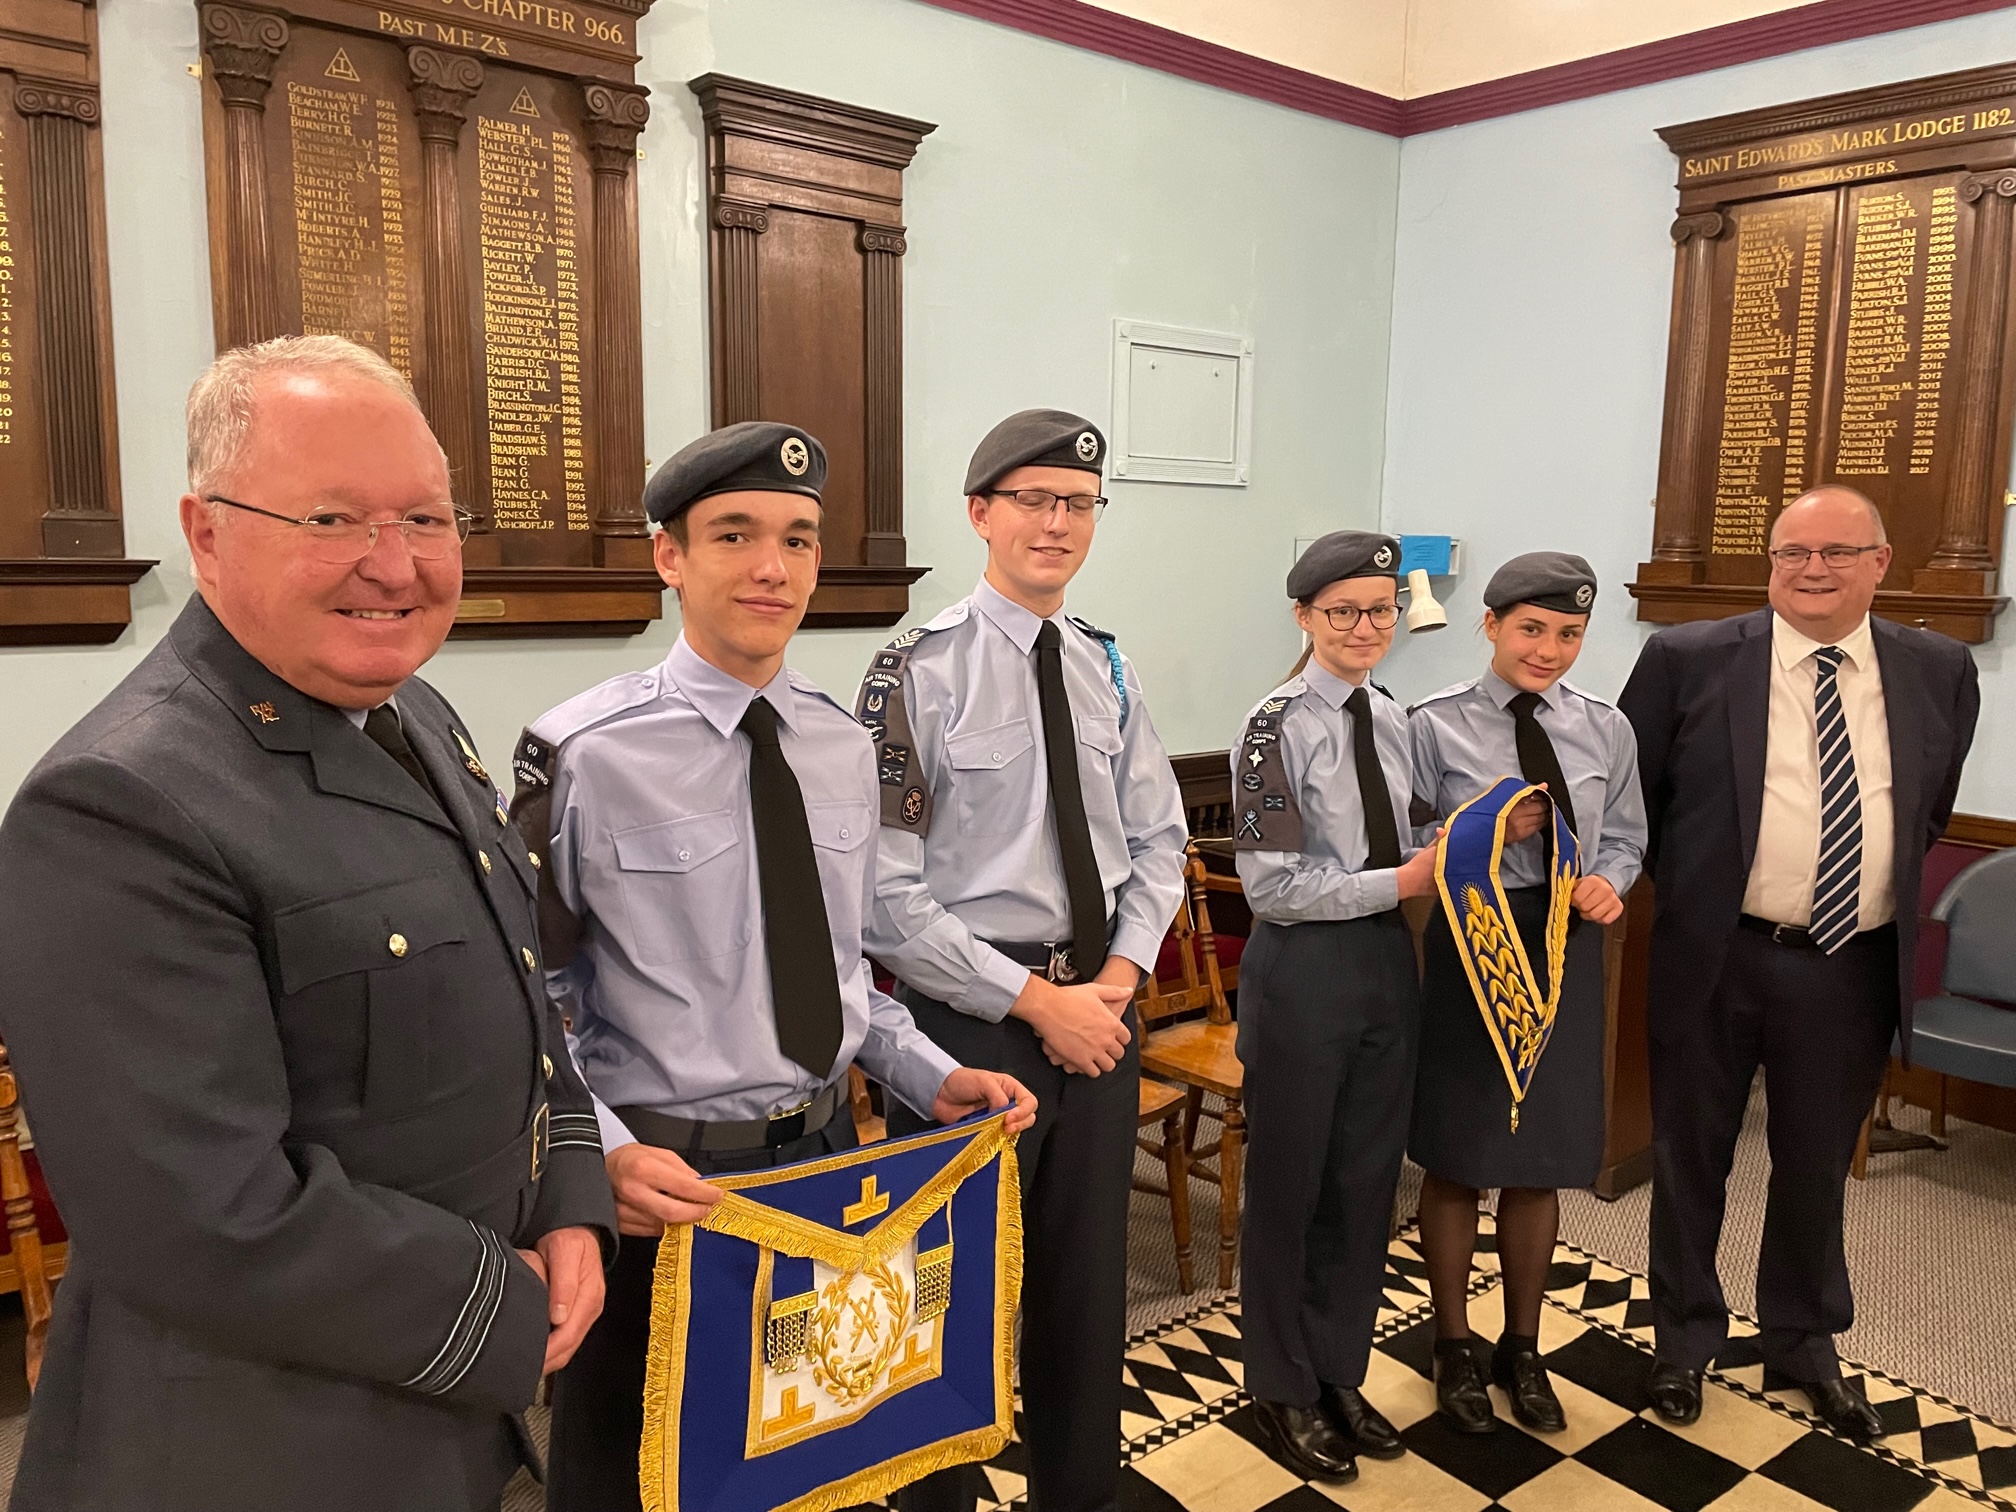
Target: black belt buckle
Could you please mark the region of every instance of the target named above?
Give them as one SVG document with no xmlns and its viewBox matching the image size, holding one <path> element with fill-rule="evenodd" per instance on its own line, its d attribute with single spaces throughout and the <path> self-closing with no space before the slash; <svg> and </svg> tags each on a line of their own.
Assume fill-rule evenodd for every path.
<svg viewBox="0 0 2016 1512">
<path fill-rule="evenodd" d="M 773 1148 L 793 1141 L 803 1136 L 805 1132 L 808 1111 L 819 1098 L 815 1097 L 783 1113 L 769 1115 L 765 1133 L 765 1146 Z"/>
<path fill-rule="evenodd" d="M 1045 970 L 1047 980 L 1054 984 L 1068 984 L 1076 982 L 1079 976 L 1071 947 L 1067 944 L 1050 943 L 1047 947 L 1050 953 L 1050 958 Z"/>
<path fill-rule="evenodd" d="M 535 1183 L 541 1178 L 547 1152 L 550 1123 L 550 1104 L 542 1103 L 534 1116 L 531 1128 L 530 1176 Z"/>
</svg>

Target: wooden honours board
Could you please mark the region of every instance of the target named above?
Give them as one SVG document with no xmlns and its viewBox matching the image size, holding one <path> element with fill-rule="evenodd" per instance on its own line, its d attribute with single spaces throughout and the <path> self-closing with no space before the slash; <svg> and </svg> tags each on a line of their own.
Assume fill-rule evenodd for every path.
<svg viewBox="0 0 2016 1512">
<path fill-rule="evenodd" d="M 1668 623 L 1740 612 L 1763 604 L 1769 529 L 1781 507 L 1818 482 L 1842 482 L 1867 494 L 1881 508 L 1896 555 L 1876 612 L 1977 642 L 1988 640 L 1999 609 L 1998 574 L 2012 427 L 2011 237 L 2016 198 L 2016 65 L 2004 65 L 1665 129 L 1660 134 L 1679 159 L 1679 214 L 1672 231 L 1677 253 L 1654 548 L 1631 587 L 1641 620 Z"/>
<path fill-rule="evenodd" d="M 375 348 L 411 379 L 448 457 L 458 503 L 475 513 L 456 633 L 483 635 L 631 634 L 662 612 L 644 516 L 640 307 L 634 163 L 648 102 L 632 81 L 636 26 L 650 0 L 403 0 L 390 6 L 341 0 L 292 0 L 277 10 L 201 5 L 214 316 L 219 350 L 283 333 L 339 333 Z"/>
</svg>

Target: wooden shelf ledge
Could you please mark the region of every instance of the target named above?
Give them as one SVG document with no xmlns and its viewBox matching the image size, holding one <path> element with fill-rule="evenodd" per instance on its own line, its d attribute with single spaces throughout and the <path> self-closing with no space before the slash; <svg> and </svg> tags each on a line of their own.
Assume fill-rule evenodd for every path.
<svg viewBox="0 0 2016 1512">
<path fill-rule="evenodd" d="M 116 558 L 0 558 L 0 645 L 106 644 L 116 640 L 131 622 L 130 587 L 158 564 L 152 560 Z"/>
</svg>

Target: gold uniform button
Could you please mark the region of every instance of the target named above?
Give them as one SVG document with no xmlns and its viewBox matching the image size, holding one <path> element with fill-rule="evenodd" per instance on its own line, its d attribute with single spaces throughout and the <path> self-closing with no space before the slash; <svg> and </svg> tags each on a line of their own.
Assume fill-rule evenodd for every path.
<svg viewBox="0 0 2016 1512">
<path fill-rule="evenodd" d="M 554 1064 L 550 1056 L 542 1056 L 542 1064 L 545 1076 L 548 1080 L 552 1079 L 554 1072 Z"/>
<path fill-rule="evenodd" d="M 536 871 L 541 867 L 541 858 L 537 852 L 528 850 L 527 854 L 529 862 Z"/>
<path fill-rule="evenodd" d="M 521 947 L 521 958 L 525 968 L 529 972 L 536 968 L 536 960 L 534 955 L 529 947 Z M 401 941 L 402 950 L 403 954 L 403 941 Z"/>
<path fill-rule="evenodd" d="M 405 936 L 395 932 L 388 938 L 388 948 L 395 957 L 404 957 L 408 949 L 408 942 Z"/>
<path fill-rule="evenodd" d="M 486 852 L 479 850 L 478 857 L 480 865 L 486 876 L 492 872 L 492 863 Z"/>
</svg>

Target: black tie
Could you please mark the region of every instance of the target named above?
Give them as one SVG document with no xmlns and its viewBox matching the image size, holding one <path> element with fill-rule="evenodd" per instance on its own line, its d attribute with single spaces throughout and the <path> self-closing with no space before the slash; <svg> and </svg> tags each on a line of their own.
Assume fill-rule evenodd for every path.
<svg viewBox="0 0 2016 1512">
<path fill-rule="evenodd" d="M 1544 783 L 1571 831 L 1579 833 L 1569 789 L 1550 738 L 1537 721 L 1536 712 L 1541 703 L 1539 694 L 1522 690 L 1507 705 L 1515 720 L 1515 741 L 1522 776 L 1528 783 Z"/>
<path fill-rule="evenodd" d="M 822 1082 L 830 1076 L 842 1042 L 843 1018 L 828 917 L 800 786 L 779 742 L 776 711 L 759 696 L 751 701 L 738 727 L 751 741 L 749 780 L 767 958 L 771 976 L 774 1017 L 781 1051 Z"/>
<path fill-rule="evenodd" d="M 1086 817 L 1078 763 L 1076 730 L 1063 677 L 1061 639 L 1056 623 L 1045 620 L 1036 639 L 1037 679 L 1050 793 L 1069 901 L 1073 964 L 1080 978 L 1089 978 L 1103 966 L 1106 956 L 1105 895 Z"/>
<path fill-rule="evenodd" d="M 421 762 L 404 735 L 400 719 L 389 703 L 373 708 L 367 715 L 363 727 L 364 733 L 394 759 L 438 805 L 439 795 Z"/>
<path fill-rule="evenodd" d="M 1347 699 L 1344 706 L 1353 719 L 1353 745 L 1358 784 L 1368 840 L 1367 869 L 1389 869 L 1401 866 L 1402 854 L 1390 793 L 1377 752 L 1371 704 L 1366 688 L 1359 686 Z"/>
</svg>

